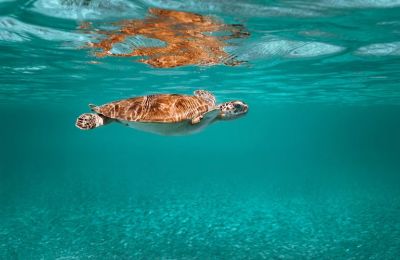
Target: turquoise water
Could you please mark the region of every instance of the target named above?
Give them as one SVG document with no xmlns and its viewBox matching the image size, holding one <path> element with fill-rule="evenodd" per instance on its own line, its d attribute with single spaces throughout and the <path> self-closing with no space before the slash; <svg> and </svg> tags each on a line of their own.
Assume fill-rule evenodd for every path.
<svg viewBox="0 0 400 260">
<path fill-rule="evenodd" d="M 224 1 L 99 0 L 85 1 L 38 0 L 26 1 L 1 0 L 0 8 L 0 109 L 2 113 L 0 143 L 0 259 L 397 259 L 400 253 L 400 1 L 329 1 Z M 156 69 L 145 64 L 133 62 L 134 58 L 95 58 L 89 50 L 81 47 L 92 37 L 76 29 L 82 21 L 110 22 L 126 18 L 144 18 L 149 7 L 167 8 L 212 15 L 228 23 L 243 23 L 251 33 L 250 38 L 237 40 L 227 51 L 249 62 L 241 66 L 180 67 L 169 69 Z M 81 131 L 74 126 L 77 115 L 88 111 L 87 103 L 99 104 L 123 98 L 153 93 L 190 93 L 199 88 L 212 91 L 220 102 L 239 98 L 250 105 L 247 117 L 212 125 L 199 134 L 180 137 L 157 136 L 115 124 L 90 131 Z"/>
</svg>

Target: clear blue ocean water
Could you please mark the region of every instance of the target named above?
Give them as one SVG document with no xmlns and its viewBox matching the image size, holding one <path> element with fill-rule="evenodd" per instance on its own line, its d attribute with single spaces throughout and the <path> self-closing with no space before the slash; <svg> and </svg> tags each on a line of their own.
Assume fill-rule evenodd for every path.
<svg viewBox="0 0 400 260">
<path fill-rule="evenodd" d="M 201 1 L 123 0 L 0 0 L 0 259 L 399 259 L 400 248 L 400 0 L 335 1 L 331 0 L 305 1 L 205 0 Z M 162 69 L 135 62 L 133 58 L 95 58 L 89 49 L 82 48 L 91 36 L 76 29 L 84 21 L 107 23 L 127 18 L 138 19 L 144 18 L 149 7 L 172 9 L 214 16 L 228 23 L 244 23 L 252 36 L 238 40 L 227 51 L 249 62 L 241 66 L 191 66 Z M 247 117 L 212 125 L 197 135 L 174 137 L 158 136 L 114 124 L 90 131 L 81 131 L 74 126 L 77 115 L 89 111 L 87 103 L 100 104 L 128 97 L 156 93 L 191 93 L 196 89 L 206 89 L 213 92 L 220 102 L 240 98 L 250 105 Z"/>
</svg>

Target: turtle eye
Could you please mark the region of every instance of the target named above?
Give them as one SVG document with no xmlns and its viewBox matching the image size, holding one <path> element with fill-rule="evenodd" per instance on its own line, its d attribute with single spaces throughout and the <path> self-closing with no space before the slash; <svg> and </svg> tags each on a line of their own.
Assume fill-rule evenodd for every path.
<svg viewBox="0 0 400 260">
<path fill-rule="evenodd" d="M 239 108 L 240 110 L 242 106 L 240 104 L 236 104 L 235 103 L 234 108 L 239 110 Z"/>
</svg>

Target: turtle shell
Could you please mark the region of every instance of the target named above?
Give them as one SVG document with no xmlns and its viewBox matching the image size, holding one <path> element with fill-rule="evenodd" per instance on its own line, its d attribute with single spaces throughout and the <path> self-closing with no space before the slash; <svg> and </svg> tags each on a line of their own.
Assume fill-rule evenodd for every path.
<svg viewBox="0 0 400 260">
<path fill-rule="evenodd" d="M 181 122 L 185 120 L 190 120 L 209 111 L 210 108 L 206 101 L 199 97 L 186 95 L 172 94 L 156 94 L 158 95 L 153 95 L 131 98 L 108 103 L 101 106 L 91 108 L 96 112 L 112 119 L 135 122 L 148 122 L 171 123 Z"/>
</svg>

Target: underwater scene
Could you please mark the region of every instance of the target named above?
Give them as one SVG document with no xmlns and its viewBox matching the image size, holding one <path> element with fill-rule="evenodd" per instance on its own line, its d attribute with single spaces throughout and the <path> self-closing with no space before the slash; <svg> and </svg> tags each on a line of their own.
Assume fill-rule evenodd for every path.
<svg viewBox="0 0 400 260">
<path fill-rule="evenodd" d="M 0 0 L 0 223 L 0 259 L 357 259 L 400 259 L 400 1 L 394 0 L 264 0 L 170 0 Z"/>
</svg>

